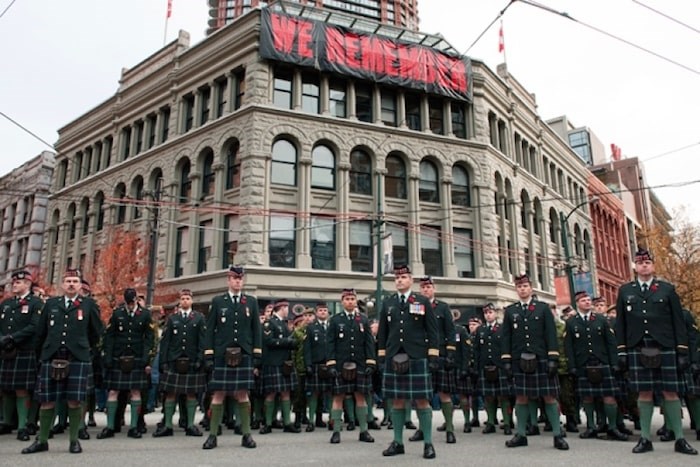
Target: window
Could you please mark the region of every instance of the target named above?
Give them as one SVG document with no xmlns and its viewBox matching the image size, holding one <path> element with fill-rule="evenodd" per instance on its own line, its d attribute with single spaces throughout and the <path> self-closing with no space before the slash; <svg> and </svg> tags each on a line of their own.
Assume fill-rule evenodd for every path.
<svg viewBox="0 0 700 467">
<path fill-rule="evenodd" d="M 384 124 L 390 126 L 397 126 L 397 103 L 396 92 L 388 89 L 381 89 L 381 119 Z"/>
<path fill-rule="evenodd" d="M 302 101 L 301 103 L 303 112 L 313 113 L 317 114 L 320 113 L 320 98 L 319 100 L 320 92 L 319 81 L 317 76 L 304 75 L 302 78 Z"/>
<path fill-rule="evenodd" d="M 184 273 L 184 268 L 187 258 L 188 234 L 188 227 L 178 227 L 176 234 L 176 245 L 175 262 L 175 266 L 174 277 L 181 277 Z"/>
<path fill-rule="evenodd" d="M 573 150 L 577 153 L 582 160 L 588 164 L 592 163 L 590 138 L 588 132 L 585 130 L 579 130 L 573 131 L 568 135 L 569 144 Z"/>
<path fill-rule="evenodd" d="M 405 93 L 405 103 L 406 123 L 408 127 L 413 130 L 420 131 L 422 130 L 421 96 L 419 94 L 411 93 Z"/>
<path fill-rule="evenodd" d="M 318 217 L 312 217 L 311 222 L 311 245 L 310 252 L 312 259 L 312 269 L 335 270 L 335 223 L 333 219 Z"/>
<path fill-rule="evenodd" d="M 424 266 L 425 274 L 433 276 L 442 276 L 442 256 L 441 249 L 442 241 L 439 227 L 427 226 L 421 226 L 420 241 L 422 262 Z"/>
<path fill-rule="evenodd" d="M 144 121 L 140 120 L 134 124 L 134 128 L 136 140 L 136 145 L 135 149 L 134 154 L 138 154 L 142 152 L 143 148 L 144 130 Z"/>
<path fill-rule="evenodd" d="M 89 212 L 90 209 L 89 204 L 89 200 L 85 199 L 81 208 L 82 212 L 82 233 L 83 237 L 89 233 L 89 219 L 90 221 Z"/>
<path fill-rule="evenodd" d="M 104 196 L 102 192 L 98 192 L 96 199 L 96 230 L 101 231 L 104 226 Z"/>
<path fill-rule="evenodd" d="M 215 174 L 213 170 L 213 161 L 214 157 L 211 149 L 208 149 L 203 161 L 202 179 L 201 196 L 204 197 L 209 196 L 214 194 L 215 184 Z"/>
<path fill-rule="evenodd" d="M 213 240 L 213 221 L 209 220 L 207 221 L 200 222 L 199 227 L 198 249 L 197 272 L 202 273 L 207 271 L 207 263 L 211 256 Z"/>
<path fill-rule="evenodd" d="M 419 201 L 433 202 L 435 203 L 439 202 L 439 195 L 438 174 L 435 165 L 429 161 L 425 160 L 420 162 Z"/>
<path fill-rule="evenodd" d="M 331 115 L 336 117 L 343 118 L 347 117 L 346 106 L 346 87 L 345 83 L 341 82 L 332 81 L 329 86 L 329 110 Z"/>
<path fill-rule="evenodd" d="M 441 99 L 435 98 L 428 98 L 429 114 L 429 126 L 431 131 L 436 134 L 444 134 L 443 109 L 443 103 Z"/>
<path fill-rule="evenodd" d="M 549 239 L 551 243 L 557 243 L 557 229 L 558 217 L 556 211 L 552 208 L 550 210 L 549 235 Z"/>
<path fill-rule="evenodd" d="M 371 173 L 372 165 L 371 160 L 368 154 L 361 150 L 353 150 L 350 155 L 350 169 L 349 173 L 350 179 L 350 192 L 359 194 L 372 195 L 372 177 Z"/>
<path fill-rule="evenodd" d="M 229 215 L 224 217 L 224 227 L 225 231 L 223 237 L 223 252 L 222 256 L 223 260 L 222 264 L 222 268 L 228 268 L 228 266 L 235 263 L 235 257 L 238 247 L 238 241 L 240 229 L 240 221 L 238 216 L 234 215 Z"/>
<path fill-rule="evenodd" d="M 355 88 L 356 94 L 356 116 L 358 120 L 371 123 L 373 122 L 373 90 L 370 85 L 356 84 Z"/>
<path fill-rule="evenodd" d="M 66 185 L 68 169 L 68 160 L 64 159 L 59 163 L 58 168 L 58 188 L 64 188 Z"/>
<path fill-rule="evenodd" d="M 296 255 L 295 246 L 295 219 L 292 217 L 270 216 L 270 230 L 269 259 L 270 267 L 275 267 L 294 268 Z"/>
<path fill-rule="evenodd" d="M 406 170 L 403 160 L 399 156 L 391 155 L 386 158 L 386 165 L 387 173 L 385 177 L 385 196 L 394 198 L 406 199 L 407 195 Z"/>
<path fill-rule="evenodd" d="M 333 152 L 328 147 L 321 145 L 314 147 L 312 154 L 312 170 L 311 174 L 312 188 L 319 188 L 332 190 L 335 189 L 335 161 Z"/>
<path fill-rule="evenodd" d="M 185 160 L 182 164 L 180 171 L 179 195 L 179 199 L 180 203 L 185 203 L 189 201 L 191 194 L 191 185 L 190 174 L 191 166 L 189 160 Z"/>
<path fill-rule="evenodd" d="M 470 195 L 469 176 L 467 171 L 463 166 L 455 165 L 452 170 L 452 176 L 451 197 L 453 206 L 470 207 Z"/>
<path fill-rule="evenodd" d="M 117 215 L 116 224 L 124 224 L 126 217 L 126 206 L 125 202 L 126 192 L 126 188 L 124 184 L 120 183 L 117 187 L 115 191 L 116 196 L 119 200 L 117 208 Z"/>
<path fill-rule="evenodd" d="M 152 115 L 147 116 L 147 148 L 150 149 L 155 145 L 156 141 L 157 117 L 155 114 L 150 114 Z"/>
<path fill-rule="evenodd" d="M 183 119 L 183 128 L 184 132 L 186 132 L 193 128 L 194 122 L 194 112 L 195 98 L 193 94 L 189 94 L 183 97 L 183 112 L 184 110 Z"/>
<path fill-rule="evenodd" d="M 244 98 L 246 85 L 245 82 L 245 72 L 244 68 L 234 72 L 234 110 L 239 109 L 242 105 Z"/>
<path fill-rule="evenodd" d="M 121 141 L 122 147 L 121 160 L 125 160 L 129 157 L 130 153 L 131 141 L 131 137 L 132 131 L 130 126 L 126 126 L 128 127 L 123 128 L 121 134 Z"/>
<path fill-rule="evenodd" d="M 386 233 L 391 235 L 392 244 L 393 264 L 409 264 L 408 243 L 406 226 L 402 224 L 386 224 Z"/>
<path fill-rule="evenodd" d="M 455 264 L 457 268 L 458 277 L 465 278 L 471 278 L 475 277 L 474 268 L 474 262 L 472 246 L 472 229 L 461 229 L 455 228 L 453 231 L 453 241 Z"/>
<path fill-rule="evenodd" d="M 452 131 L 455 137 L 462 139 L 467 139 L 467 129 L 466 112 L 465 105 L 461 103 L 457 102 L 451 102 L 451 115 Z"/>
<path fill-rule="evenodd" d="M 273 86 L 273 104 L 276 106 L 287 109 L 292 109 L 292 72 L 285 70 L 277 70 L 275 74 Z"/>
<path fill-rule="evenodd" d="M 297 151 L 295 146 L 287 140 L 282 139 L 277 141 L 273 144 L 272 151 L 271 178 L 272 183 L 294 186 L 296 185 L 296 169 Z"/>
<path fill-rule="evenodd" d="M 170 111 L 170 107 L 164 107 L 161 111 L 161 126 L 162 124 L 161 131 L 161 142 L 167 141 L 169 134 L 169 129 Z"/>
<path fill-rule="evenodd" d="M 351 270 L 358 272 L 369 272 L 373 271 L 373 258 L 372 225 L 371 221 L 354 221 L 350 223 L 349 255 L 351 262 Z"/>
<path fill-rule="evenodd" d="M 84 177 L 90 176 L 92 169 L 93 155 L 93 151 L 91 147 L 89 147 L 85 149 L 85 157 L 83 163 L 83 168 L 82 172 Z"/>
<path fill-rule="evenodd" d="M 75 156 L 73 160 L 73 181 L 74 183 L 80 180 L 82 173 L 83 154 L 80 150 Z"/>
<path fill-rule="evenodd" d="M 76 207 L 74 203 L 69 204 L 68 212 L 69 232 L 69 239 L 71 240 L 75 238 L 76 234 L 77 223 L 76 214 Z"/>
<path fill-rule="evenodd" d="M 209 119 L 210 114 L 211 94 L 211 88 L 207 86 L 200 89 L 200 120 L 199 124 L 202 125 L 206 123 Z"/>
<path fill-rule="evenodd" d="M 239 143 L 235 140 L 226 147 L 226 189 L 228 190 L 240 186 L 240 172 L 239 149 Z"/>
<path fill-rule="evenodd" d="M 131 197 L 136 200 L 133 206 L 133 219 L 141 219 L 143 212 L 140 201 L 143 200 L 144 194 L 144 184 L 142 176 L 137 176 L 135 180 L 133 181 L 131 191 Z"/>
<path fill-rule="evenodd" d="M 227 99 L 227 81 L 225 77 L 224 78 L 220 78 L 215 82 L 216 90 L 215 117 L 216 118 L 222 117 L 226 109 Z"/>
</svg>

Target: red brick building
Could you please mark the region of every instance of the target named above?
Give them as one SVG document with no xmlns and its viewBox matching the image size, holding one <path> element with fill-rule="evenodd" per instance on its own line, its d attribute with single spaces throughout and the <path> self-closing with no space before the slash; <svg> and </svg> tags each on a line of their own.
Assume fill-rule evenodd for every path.
<svg viewBox="0 0 700 467">
<path fill-rule="evenodd" d="M 601 181 L 595 176 L 591 174 L 588 180 L 588 189 L 591 197 L 596 196 L 599 200 L 591 204 L 590 208 L 595 252 L 598 287 L 598 294 L 606 299 L 609 305 L 616 301 L 618 287 L 623 283 L 630 280 L 632 273 L 629 246 L 629 238 L 623 202 Z"/>
</svg>

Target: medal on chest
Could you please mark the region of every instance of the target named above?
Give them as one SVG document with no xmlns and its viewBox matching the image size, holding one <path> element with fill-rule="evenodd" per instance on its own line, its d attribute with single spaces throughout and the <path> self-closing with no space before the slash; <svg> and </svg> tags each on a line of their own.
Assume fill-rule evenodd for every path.
<svg viewBox="0 0 700 467">
<path fill-rule="evenodd" d="M 22 305 L 21 309 L 21 313 L 23 314 L 27 314 L 29 312 L 29 308 L 28 305 Z"/>
<path fill-rule="evenodd" d="M 79 308 L 77 311 L 77 319 L 79 320 L 83 320 L 83 310 Z"/>
</svg>

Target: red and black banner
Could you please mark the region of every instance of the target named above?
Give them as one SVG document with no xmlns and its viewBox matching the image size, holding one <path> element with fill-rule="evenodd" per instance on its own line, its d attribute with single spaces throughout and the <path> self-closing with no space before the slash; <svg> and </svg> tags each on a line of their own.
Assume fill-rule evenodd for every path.
<svg viewBox="0 0 700 467">
<path fill-rule="evenodd" d="M 406 43 L 388 38 L 356 31 L 318 21 L 271 11 L 265 7 L 262 11 L 260 50 L 262 58 L 306 66 L 376 82 L 410 88 L 463 100 L 472 101 L 471 64 L 469 58 L 453 56 L 427 46 Z"/>
</svg>

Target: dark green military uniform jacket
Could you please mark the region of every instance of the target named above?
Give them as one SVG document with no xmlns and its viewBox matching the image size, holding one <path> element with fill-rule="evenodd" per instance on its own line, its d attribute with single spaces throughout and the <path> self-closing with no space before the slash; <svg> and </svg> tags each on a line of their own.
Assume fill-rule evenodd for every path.
<svg viewBox="0 0 700 467">
<path fill-rule="evenodd" d="M 109 368 L 109 364 L 115 367 L 120 356 L 134 356 L 135 365 L 142 368 L 150 365 L 155 343 L 155 332 L 150 310 L 137 305 L 136 309 L 127 309 L 127 305 L 123 304 L 114 310 L 107 326 L 103 339 L 103 363 Z"/>
<path fill-rule="evenodd" d="M 29 293 L 23 298 L 15 297 L 9 298 L 0 303 L 0 337 L 7 335 L 11 335 L 16 345 L 17 350 L 32 351 L 36 350 L 35 333 L 36 327 L 40 314 L 40 312 L 44 304 L 39 298 Z"/>
<path fill-rule="evenodd" d="M 566 322 L 566 328 L 564 336 L 564 345 L 567 358 L 567 367 L 569 371 L 575 369 L 581 373 L 591 358 L 597 359 L 601 364 L 611 366 L 617 365 L 617 359 L 616 342 L 613 331 L 605 318 L 590 312 L 588 321 L 584 321 L 583 317 L 577 313 Z"/>
<path fill-rule="evenodd" d="M 465 374 L 469 373 L 469 369 L 474 367 L 476 354 L 475 353 L 474 338 L 465 326 L 459 325 L 454 327 L 457 341 L 456 358 L 456 364 L 457 368 L 461 374 Z"/>
<path fill-rule="evenodd" d="M 371 333 L 368 319 L 357 310 L 349 314 L 344 310 L 331 317 L 327 334 L 328 350 L 328 359 L 327 363 L 329 367 L 335 365 L 340 370 L 345 362 L 355 362 L 359 370 L 363 370 L 367 366 L 376 366 L 375 342 Z"/>
<path fill-rule="evenodd" d="M 205 354 L 221 358 L 225 358 L 225 349 L 229 347 L 240 347 L 245 354 L 250 355 L 257 359 L 262 357 L 262 337 L 258 303 L 256 297 L 246 294 L 241 294 L 240 303 L 234 303 L 229 292 L 216 297 L 212 301 L 206 321 L 206 329 Z"/>
<path fill-rule="evenodd" d="M 327 331 L 319 321 L 315 321 L 306 327 L 306 338 L 304 342 L 304 361 L 306 368 L 314 364 L 325 364 L 328 359 Z M 327 325 L 328 327 L 330 320 L 326 320 Z"/>
<path fill-rule="evenodd" d="M 266 321 L 263 326 L 263 335 L 262 339 L 263 345 L 262 364 L 268 366 L 280 366 L 286 361 L 292 359 L 292 351 L 296 345 L 293 341 L 291 345 L 288 344 L 288 338 L 291 337 L 291 331 L 288 330 L 286 323 L 273 313 L 269 320 Z"/>
<path fill-rule="evenodd" d="M 42 308 L 36 328 L 37 344 L 40 349 L 40 361 L 49 361 L 61 347 L 68 349 L 75 360 L 85 362 L 91 362 L 91 349 L 95 348 L 98 343 L 103 331 L 103 326 L 98 305 L 91 297 L 79 297 L 67 306 L 65 296 L 49 298 Z"/>
<path fill-rule="evenodd" d="M 439 357 L 437 322 L 432 306 L 427 298 L 421 295 L 411 292 L 405 304 L 400 303 L 399 295 L 395 293 L 383 301 L 379 319 L 378 340 L 378 357 L 391 358 L 402 351 L 407 353 L 411 359 L 424 359 L 430 356 Z"/>
<path fill-rule="evenodd" d="M 558 359 L 559 355 L 555 321 L 548 305 L 542 302 L 531 300 L 524 308 L 519 301 L 505 308 L 502 330 L 503 346 L 502 360 L 510 359 L 518 361 L 523 353 L 533 353 L 540 359 L 551 357 Z"/>
<path fill-rule="evenodd" d="M 700 331 L 699 331 L 694 317 L 689 310 L 684 309 L 683 312 L 685 322 L 688 335 L 690 363 L 700 363 Z"/>
<path fill-rule="evenodd" d="M 196 365 L 201 364 L 204 355 L 206 326 L 204 317 L 201 313 L 194 311 L 190 311 L 188 318 L 184 318 L 180 310 L 170 315 L 161 336 L 159 347 L 159 355 L 160 363 L 165 363 L 172 364 L 177 358 L 184 357 L 189 358 L 190 362 Z"/>
<path fill-rule="evenodd" d="M 433 300 L 432 303 L 433 311 L 436 317 L 438 334 L 438 343 L 439 353 L 441 357 L 445 357 L 455 352 L 456 348 L 456 334 L 454 322 L 451 312 L 447 303 L 439 300 Z"/>
<path fill-rule="evenodd" d="M 617 342 L 618 352 L 624 352 L 641 344 L 643 338 L 651 338 L 663 347 L 684 353 L 688 353 L 688 336 L 679 298 L 672 284 L 653 278 L 648 291 L 644 293 L 638 281 L 632 281 L 620 287 L 616 304 L 617 316 L 615 331 Z"/>
<path fill-rule="evenodd" d="M 476 330 L 474 338 L 474 348 L 475 360 L 477 363 L 477 368 L 482 371 L 485 366 L 494 365 L 499 367 L 503 366 L 501 360 L 503 345 L 503 337 L 502 326 L 495 321 L 490 329 L 487 323 L 482 325 Z"/>
</svg>

